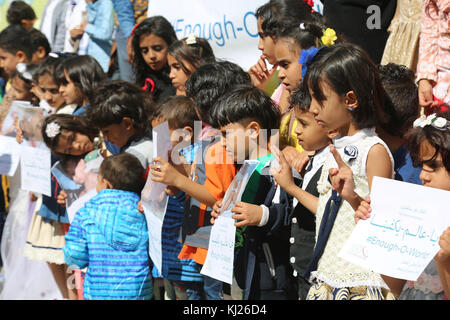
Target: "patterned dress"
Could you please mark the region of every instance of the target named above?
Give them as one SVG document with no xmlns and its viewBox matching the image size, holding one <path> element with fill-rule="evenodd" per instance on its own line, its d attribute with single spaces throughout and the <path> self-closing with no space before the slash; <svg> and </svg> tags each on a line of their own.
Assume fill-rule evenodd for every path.
<svg viewBox="0 0 450 320">
<path fill-rule="evenodd" d="M 339 300 L 362 299 L 376 300 L 394 297 L 388 292 L 388 288 L 379 274 L 358 266 L 337 256 L 356 225 L 354 221 L 354 211 L 348 202 L 343 201 L 338 213 L 323 253 L 318 263 L 317 270 L 312 272 L 309 280 L 313 282 L 307 297 L 308 300 Z M 394 167 L 392 157 L 386 144 L 378 137 L 373 129 L 364 129 L 352 136 L 347 136 L 334 140 L 334 145 L 343 159 L 352 169 L 356 192 L 364 199 L 369 195 L 369 187 L 365 164 L 370 150 L 376 143 L 384 146 L 390 155 L 392 167 Z M 329 169 L 338 167 L 333 157 L 330 153 L 324 163 L 321 176 L 318 181 L 319 201 L 316 216 L 316 243 L 326 204 L 332 193 L 332 189 L 328 177 Z M 355 152 L 348 152 L 349 148 Z"/>
</svg>

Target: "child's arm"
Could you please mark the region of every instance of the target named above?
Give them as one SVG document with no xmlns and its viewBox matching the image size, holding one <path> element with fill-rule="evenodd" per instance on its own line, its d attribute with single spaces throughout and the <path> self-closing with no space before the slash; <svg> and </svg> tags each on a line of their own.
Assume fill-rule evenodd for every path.
<svg viewBox="0 0 450 320">
<path fill-rule="evenodd" d="M 444 290 L 446 297 L 450 297 L 450 227 L 448 227 L 441 236 L 439 240 L 440 250 L 434 258 L 435 260 L 439 275 L 444 288 Z"/>
<path fill-rule="evenodd" d="M 77 212 L 70 226 L 69 232 L 66 234 L 65 239 L 66 242 L 63 248 L 64 256 L 65 261 L 68 266 L 76 266 L 76 268 L 81 269 L 87 267 L 89 262 L 89 258 L 86 232 L 82 225 L 80 212 Z"/>
<path fill-rule="evenodd" d="M 313 195 L 297 186 L 294 181 L 292 175 L 292 170 L 282 152 L 276 147 L 272 147 L 271 150 L 275 157 L 278 161 L 281 167 L 277 168 L 271 168 L 270 173 L 274 178 L 277 183 L 289 194 L 294 197 L 306 208 L 311 212 L 315 214 L 317 210 L 318 202 L 318 197 L 313 196 Z M 305 166 L 309 159 L 307 156 L 303 160 L 303 167 Z"/>
<path fill-rule="evenodd" d="M 209 207 L 213 207 L 216 201 L 213 195 L 211 195 L 206 187 L 193 181 L 188 177 L 184 175 L 177 170 L 170 164 L 162 158 L 158 157 L 154 159 L 155 164 L 151 165 L 151 174 L 153 175 L 152 180 L 156 182 L 160 182 L 169 186 L 172 186 L 184 192 L 197 200 L 201 203 L 203 203 Z"/>
</svg>

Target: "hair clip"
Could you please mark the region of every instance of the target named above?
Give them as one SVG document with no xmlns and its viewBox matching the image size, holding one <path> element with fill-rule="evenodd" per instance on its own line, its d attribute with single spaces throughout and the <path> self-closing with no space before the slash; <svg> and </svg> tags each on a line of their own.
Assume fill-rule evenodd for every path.
<svg viewBox="0 0 450 320">
<path fill-rule="evenodd" d="M 191 33 L 185 40 L 186 44 L 190 45 L 198 43 L 196 42 L 197 36 L 193 33 Z"/>
<path fill-rule="evenodd" d="M 306 28 L 305 29 L 305 25 L 302 21 L 302 23 L 300 23 L 299 27 L 301 30 L 305 30 Z"/>
<path fill-rule="evenodd" d="M 336 40 L 337 40 L 337 36 L 335 30 L 330 28 L 325 29 L 327 30 L 323 30 L 323 36 L 321 37 L 321 41 L 323 44 L 324 45 L 329 46 L 334 45 Z"/>
<path fill-rule="evenodd" d="M 133 28 L 131 32 L 131 35 L 134 35 L 135 33 L 135 31 L 140 24 L 139 22 L 138 24 L 136 24 Z"/>
<path fill-rule="evenodd" d="M 318 48 L 314 47 L 310 47 L 312 48 L 302 50 L 301 53 L 300 59 L 298 61 L 302 66 L 302 73 L 301 71 L 302 78 L 304 77 L 307 71 L 308 66 L 310 65 L 312 60 L 315 56 L 323 47 Z"/>
<path fill-rule="evenodd" d="M 50 138 L 53 138 L 57 136 L 60 132 L 60 125 L 55 122 L 52 122 L 48 124 L 45 131 L 46 135 Z"/>
<path fill-rule="evenodd" d="M 427 117 L 424 115 L 414 121 L 413 126 L 415 128 L 419 127 L 423 128 L 426 126 L 430 125 L 437 129 L 442 131 L 449 130 L 450 130 L 450 121 L 442 117 L 437 117 L 435 113 L 433 114 L 432 114 Z"/>
<path fill-rule="evenodd" d="M 27 71 L 27 65 L 24 63 L 19 63 L 16 65 L 16 69 L 19 74 L 24 78 L 27 80 L 32 81 L 33 79 L 31 73 Z"/>
</svg>

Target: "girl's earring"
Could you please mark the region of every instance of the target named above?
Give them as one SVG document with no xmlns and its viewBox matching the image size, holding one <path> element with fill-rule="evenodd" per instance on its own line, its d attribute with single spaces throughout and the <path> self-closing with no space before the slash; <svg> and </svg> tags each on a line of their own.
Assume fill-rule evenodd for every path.
<svg viewBox="0 0 450 320">
<path fill-rule="evenodd" d="M 355 108 L 347 107 L 347 110 L 351 112 L 355 110 Z"/>
</svg>

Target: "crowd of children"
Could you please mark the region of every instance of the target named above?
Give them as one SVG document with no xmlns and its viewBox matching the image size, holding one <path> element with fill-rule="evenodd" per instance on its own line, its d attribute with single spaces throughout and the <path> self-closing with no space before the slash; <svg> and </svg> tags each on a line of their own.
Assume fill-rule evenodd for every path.
<svg viewBox="0 0 450 320">
<path fill-rule="evenodd" d="M 45 117 L 40 125 L 42 147 L 51 150 L 51 167 L 60 162 L 67 172 L 82 173 L 84 183 L 95 187 L 96 193 L 71 217 L 68 207 L 71 196 L 54 174 L 50 177 L 50 196 L 21 189 L 20 165 L 13 176 L 1 175 L 0 213 L 2 276 L 1 299 L 140 300 L 327 300 L 446 299 L 450 294 L 450 226 L 440 235 L 438 252 L 415 283 L 378 273 L 347 261 L 338 255 L 359 221 L 371 217 L 370 195 L 374 176 L 450 191 L 450 83 L 449 0 L 423 0 L 420 43 L 405 59 L 409 61 L 388 61 L 390 55 L 397 57 L 391 39 L 381 65 L 347 35 L 334 30 L 324 17 L 310 8 L 310 0 L 271 0 L 255 10 L 261 55 L 249 70 L 244 70 L 236 63 L 217 59 L 208 41 L 193 34 L 179 40 L 171 23 L 163 15 L 143 18 L 128 32 L 117 0 L 74 1 L 70 12 L 66 0 L 49 0 L 41 31 L 32 27 L 37 18 L 32 8 L 22 1 L 13 1 L 8 11 L 8 26 L 0 32 L 0 65 L 5 82 L 0 109 L 0 126 L 5 121 L 14 101 L 25 101 L 43 110 Z M 244 160 L 258 160 L 258 164 L 231 210 L 236 227 L 232 284 L 228 284 L 201 272 L 208 255 L 208 234 L 227 205 L 221 202 Z M 150 234 L 142 190 L 148 182 L 164 183 L 168 198 L 160 235 Z M 133 77 L 114 74 L 114 52 L 125 49 L 113 40 L 114 10 L 122 23 L 116 39 L 125 36 Z M 171 144 L 166 157 L 156 156 L 153 129 L 167 121 Z M 153 238 L 160 239 L 161 261 L 155 264 L 149 252 Z M 30 139 L 25 129 L 15 122 L 17 143 Z M 98 159 L 102 160 L 94 176 L 83 176 Z M 267 84 L 276 77 L 279 86 L 271 93 Z M 404 4 L 399 0 L 398 13 Z M 32 276 L 37 269 L 40 277 Z"/>
</svg>

